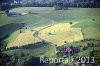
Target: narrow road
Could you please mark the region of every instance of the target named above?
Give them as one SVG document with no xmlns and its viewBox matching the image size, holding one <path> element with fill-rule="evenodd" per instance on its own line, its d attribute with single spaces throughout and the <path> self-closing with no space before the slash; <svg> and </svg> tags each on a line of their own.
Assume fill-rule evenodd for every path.
<svg viewBox="0 0 100 66">
<path fill-rule="evenodd" d="M 48 25 L 48 26 L 43 28 L 39 30 L 34 33 L 34 36 L 41 40 L 45 40 L 43 39 L 39 36 L 41 34 L 39 33 L 42 29 L 43 30 L 54 25 L 55 24 L 57 23 L 53 20 L 46 18 L 39 16 L 36 15 L 36 17 L 43 18 L 41 19 L 47 20 L 53 23 L 50 24 L 52 25 Z M 41 23 L 36 23 L 39 24 Z M 42 21 L 42 23 L 43 23 L 43 22 Z M 35 24 L 34 23 L 34 25 L 35 25 Z"/>
</svg>

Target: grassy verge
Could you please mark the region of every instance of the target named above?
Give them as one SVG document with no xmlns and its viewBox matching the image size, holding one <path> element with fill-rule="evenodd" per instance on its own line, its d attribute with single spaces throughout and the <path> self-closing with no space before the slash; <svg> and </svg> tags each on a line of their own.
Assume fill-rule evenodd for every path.
<svg viewBox="0 0 100 66">
<path fill-rule="evenodd" d="M 9 37 L 4 40 L 5 42 L 9 43 L 14 41 L 19 34 L 20 33 L 18 29 L 17 31 L 13 32 Z"/>
</svg>

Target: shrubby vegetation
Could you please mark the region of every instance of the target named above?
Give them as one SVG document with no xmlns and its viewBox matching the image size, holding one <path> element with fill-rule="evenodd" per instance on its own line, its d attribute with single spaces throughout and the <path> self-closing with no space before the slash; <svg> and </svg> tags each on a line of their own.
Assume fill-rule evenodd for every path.
<svg viewBox="0 0 100 66">
<path fill-rule="evenodd" d="M 80 52 L 82 52 L 86 51 L 90 48 L 93 47 L 97 47 L 99 44 L 99 40 L 95 40 L 95 38 L 93 42 L 92 40 L 94 39 L 85 39 L 79 42 L 74 42 L 71 44 L 69 45 L 71 46 L 67 46 L 67 42 L 64 46 L 59 46 L 58 48 L 56 45 L 57 56 L 60 57 L 68 58 L 77 55 L 75 54 L 80 54 Z M 16 65 L 21 66 L 28 66 L 28 65 L 32 66 L 33 64 L 38 65 L 45 65 L 43 64 L 39 64 L 39 57 L 36 57 L 32 56 L 29 54 L 22 51 L 18 53 L 15 52 L 13 55 L 9 55 L 2 53 L 1 54 L 1 62 L 0 63 L 4 64 L 2 65 L 10 66 L 8 65 L 13 66 L 18 66 Z M 33 44 L 25 45 L 27 46 L 13 47 L 9 48 L 4 51 L 7 51 L 19 49 L 21 50 L 22 49 L 29 49 L 34 50 L 34 49 L 42 47 L 44 45 L 50 45 L 51 43 L 43 41 L 42 42 L 38 42 Z M 89 52 L 89 56 L 95 56 L 94 52 L 95 53 L 97 53 L 97 50 L 92 50 Z M 52 66 L 59 65 L 65 65 L 61 63 L 62 64 L 55 64 Z M 83 42 L 88 43 L 86 45 L 82 45 L 82 43 L 85 43 Z M 96 62 L 99 62 L 98 58 L 96 58 Z M 74 46 L 71 45 L 74 43 Z M 76 45 L 78 46 L 75 46 Z"/>
<path fill-rule="evenodd" d="M 29 66 L 27 65 L 32 63 L 27 63 L 30 62 L 34 61 L 32 64 L 37 64 L 34 62 L 38 62 L 40 61 L 36 61 L 40 59 L 39 57 L 35 57 L 27 53 L 27 51 L 25 52 L 26 51 L 22 51 L 22 49 L 28 50 L 29 49 L 34 50 L 38 48 L 46 46 L 51 44 L 51 43 L 43 41 L 42 42 L 38 42 L 33 44 L 26 45 L 26 46 L 15 47 L 7 48 L 6 50 L 2 50 L 4 51 L 17 50 L 17 49 L 20 50 L 18 53 L 14 52 L 14 53 L 10 55 L 3 52 L 0 54 L 0 64 L 1 62 L 3 66 Z M 34 52 L 33 54 L 35 54 Z M 30 51 L 29 50 L 29 52 L 30 52 Z M 37 50 L 37 52 L 38 52 L 38 51 Z M 31 54 L 32 54 L 32 53 L 31 52 Z"/>
<path fill-rule="evenodd" d="M 51 44 L 51 43 L 43 41 L 41 42 L 39 42 L 31 44 L 25 45 L 19 47 L 15 46 L 17 47 L 12 47 L 5 49 L 7 50 L 20 49 L 33 49 L 34 47 L 34 49 L 42 46 L 45 45 Z"/>
</svg>

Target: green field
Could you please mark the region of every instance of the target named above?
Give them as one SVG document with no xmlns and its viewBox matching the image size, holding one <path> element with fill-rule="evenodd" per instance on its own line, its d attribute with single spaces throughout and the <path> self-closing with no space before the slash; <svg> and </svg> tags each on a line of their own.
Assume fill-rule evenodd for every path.
<svg viewBox="0 0 100 66">
<path fill-rule="evenodd" d="M 0 14 L 0 26 L 2 26 L 6 24 L 16 23 L 23 23 L 27 24 L 28 27 L 33 27 L 31 28 L 38 27 L 50 24 L 53 22 L 80 22 L 74 26 L 76 27 L 80 27 L 84 29 L 82 30 L 86 33 L 91 35 L 90 38 L 92 36 L 96 37 L 95 36 L 98 38 L 100 38 L 99 36 L 97 36 L 99 34 L 98 30 L 99 31 L 100 24 L 99 20 L 100 22 L 100 14 L 99 16 L 100 12 L 100 9 L 96 8 L 91 8 L 93 9 L 89 8 L 69 8 L 69 10 L 61 11 L 57 11 L 53 9 L 55 8 L 46 7 L 42 7 L 38 8 L 34 7 L 25 7 L 21 8 L 16 8 L 11 10 L 11 12 L 21 12 L 28 13 L 30 11 L 34 13 L 38 13 L 36 14 L 29 14 L 24 16 L 14 17 L 8 17 L 4 15 L 6 14 Z M 15 31 L 18 27 L 13 27 L 13 25 L 11 25 L 7 27 L 4 27 L 5 30 L 4 31 L 5 33 L 9 32 L 7 33 Z M 94 34 L 95 32 L 98 33 L 97 35 L 92 35 L 90 34 L 93 33 Z M 9 28 L 13 28 L 12 27 L 16 29 L 10 29 L 9 31 Z M 91 30 L 90 31 L 86 32 L 87 30 Z M 91 20 L 94 19 L 95 19 L 95 21 Z M 91 28 L 92 26 L 93 28 L 93 29 Z M 87 32 L 91 32 L 91 33 L 89 33 Z M 15 25 L 18 26 L 17 24 Z"/>
<path fill-rule="evenodd" d="M 0 15 L 0 25 L 3 25 L 9 23 L 14 23 L 18 22 L 21 23 L 22 22 L 30 24 L 33 23 L 31 24 L 45 22 L 46 23 L 47 22 L 48 23 L 53 20 L 56 22 L 59 22 L 64 21 L 62 22 L 66 21 L 64 22 L 74 21 L 78 21 L 83 22 L 88 21 L 87 23 L 90 21 L 88 20 L 94 19 L 99 20 L 100 16 L 99 13 L 100 15 L 100 9 L 96 8 L 91 8 L 93 9 L 89 8 L 69 8 L 69 10 L 61 11 L 54 10 L 53 8 L 45 7 L 35 8 L 37 7 L 25 7 L 21 8 L 16 8 L 11 10 L 11 12 L 22 12 L 27 13 L 31 11 L 31 12 L 36 13 L 38 14 L 30 14 L 32 15 L 29 14 L 24 16 L 18 17 L 13 17 L 15 18 L 9 17 L 4 16 L 6 15 Z"/>
<path fill-rule="evenodd" d="M 24 7 L 20 8 L 15 8 L 9 11 L 12 12 L 16 12 L 25 13 L 32 12 L 36 14 L 28 14 L 23 16 L 13 17 L 8 17 L 4 14 L 0 14 L 0 33 L 1 31 L 0 36 L 1 36 L 5 34 L 9 34 L 11 35 L 4 40 L 4 41 L 8 43 L 13 41 L 19 34 L 19 27 L 21 27 L 21 24 L 19 23 L 23 23 L 27 24 L 24 26 L 27 27 L 29 29 L 33 29 L 39 27 L 41 27 L 52 24 L 53 22 L 56 23 L 68 23 L 73 22 L 71 23 L 77 22 L 79 22 L 72 27 L 77 27 L 82 28 L 82 32 L 84 35 L 84 39 L 94 39 L 99 40 L 98 42 L 94 41 L 94 44 L 98 44 L 100 41 L 100 9 L 98 8 L 70 8 L 67 10 L 62 11 L 60 10 L 54 10 L 54 8 L 50 7 Z M 7 50 L 2 53 L 5 53 L 9 55 L 13 55 L 17 53 L 19 53 L 18 55 L 20 55 L 20 53 L 24 53 L 27 55 L 28 54 L 29 54 L 28 58 L 32 56 L 36 57 L 45 56 L 49 57 L 53 57 L 57 56 L 55 54 L 55 46 L 51 45 L 43 45 L 43 46 L 31 49 L 21 49 Z M 80 42 L 80 40 L 78 44 L 78 42 L 73 42 L 69 44 L 65 44 L 64 46 L 68 46 L 72 45 L 78 47 L 79 45 L 83 46 L 87 44 L 88 42 L 89 41 L 85 42 Z M 81 56 L 83 55 L 88 56 L 89 56 L 89 52 L 91 51 L 91 48 L 86 49 L 88 50 L 82 52 L 77 55 Z M 100 50 L 98 47 L 94 47 L 95 50 Z M 93 42 L 92 40 L 91 42 Z M 93 20 L 94 19 L 96 20 Z"/>
<path fill-rule="evenodd" d="M 11 12 L 21 12 L 28 13 L 30 11 L 34 13 L 38 13 L 36 14 L 30 14 L 22 16 L 16 17 L 8 17 L 4 15 L 6 14 L 1 14 L 0 17 L 0 26 L 4 26 L 5 24 L 6 26 L 2 28 L 2 29 L 4 28 L 5 30 L 0 31 L 4 33 L 2 34 L 9 32 L 7 33 L 11 33 L 17 30 L 19 29 L 17 28 L 21 27 L 18 25 L 20 24 L 16 24 L 13 26 L 11 23 L 23 23 L 27 24 L 28 27 L 31 28 L 39 27 L 47 25 L 52 23 L 53 22 L 80 22 L 73 27 L 79 27 L 83 28 L 83 32 L 87 35 L 84 36 L 87 38 L 91 37 L 90 38 L 94 37 L 92 38 L 97 38 L 99 39 L 100 37 L 97 35 L 100 34 L 100 24 L 99 26 L 100 22 L 99 23 L 100 19 L 100 14 L 99 16 L 100 12 L 100 9 L 96 8 L 91 8 L 93 9 L 89 8 L 69 8 L 69 10 L 61 11 L 57 11 L 53 9 L 55 8 L 46 7 L 42 7 L 38 8 L 34 7 L 24 7 L 22 8 L 16 8 L 11 10 Z M 6 25 L 7 24 L 11 24 L 12 25 Z M 94 19 L 95 19 L 95 21 L 91 20 Z M 16 27 L 14 26 L 18 26 L 20 27 Z M 11 28 L 10 30 L 8 29 Z"/>
</svg>

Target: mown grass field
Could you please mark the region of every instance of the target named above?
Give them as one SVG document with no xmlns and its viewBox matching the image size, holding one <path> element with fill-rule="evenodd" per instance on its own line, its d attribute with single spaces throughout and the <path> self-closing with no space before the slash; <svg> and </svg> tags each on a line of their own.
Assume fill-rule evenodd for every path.
<svg viewBox="0 0 100 66">
<path fill-rule="evenodd" d="M 0 26 L 3 26 L 4 26 L 1 34 L 6 33 L 10 33 L 10 35 L 5 41 L 9 42 L 7 43 L 14 41 L 19 35 L 18 29 L 20 26 L 15 28 L 14 27 L 12 23 L 20 23 L 15 26 L 21 25 L 19 24 L 21 23 L 25 23 L 27 28 L 30 29 L 38 29 L 39 31 L 39 28 L 49 25 L 53 23 L 68 23 L 73 22 L 71 23 L 77 22 L 79 22 L 71 27 L 77 28 L 81 28 L 82 30 L 83 35 L 84 33 L 84 38 L 87 39 L 93 39 L 100 40 L 100 9 L 98 8 L 69 8 L 69 10 L 62 11 L 60 10 L 54 10 L 54 8 L 48 7 L 38 7 L 40 8 L 32 7 L 24 7 L 22 8 L 16 8 L 11 10 L 10 12 L 23 12 L 27 13 L 31 11 L 32 12 L 36 14 L 28 14 L 23 16 L 15 17 L 8 17 L 4 15 L 6 14 L 0 14 Z M 55 56 L 55 47 L 51 45 L 48 45 L 40 47 L 33 49 L 17 49 L 5 51 L 3 52 L 6 53 L 10 55 L 13 55 L 15 53 L 21 53 L 23 52 L 30 55 L 31 56 L 45 56 L 50 57 Z M 88 43 L 86 42 L 82 42 L 76 43 L 78 42 L 72 42 L 74 43 L 69 43 L 64 46 L 71 46 L 69 45 L 77 46 L 82 45 L 80 46 L 84 46 Z M 78 54 L 79 56 L 86 55 L 84 56 L 89 56 L 89 52 L 93 50 L 90 50 L 94 48 L 90 48 Z M 94 47 L 95 50 L 100 50 L 98 47 Z M 11 25 L 7 27 L 5 26 L 3 25 L 8 25 L 6 24 L 11 24 Z M 99 42 L 95 42 L 93 43 L 97 43 Z M 15 29 L 12 29 L 10 28 L 14 28 Z M 96 20 L 93 20 L 94 19 Z"/>
</svg>

